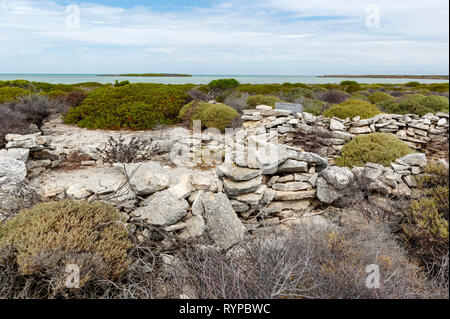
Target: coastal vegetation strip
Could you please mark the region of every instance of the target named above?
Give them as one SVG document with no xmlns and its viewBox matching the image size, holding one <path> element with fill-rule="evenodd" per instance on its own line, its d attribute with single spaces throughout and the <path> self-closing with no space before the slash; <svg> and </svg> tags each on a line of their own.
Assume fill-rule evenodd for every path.
<svg viewBox="0 0 450 319">
<path fill-rule="evenodd" d="M 327 78 L 380 78 L 401 79 L 420 79 L 441 80 L 449 80 L 449 75 L 322 75 L 318 77 Z"/>
<path fill-rule="evenodd" d="M 192 77 L 192 75 L 184 74 L 180 74 L 160 73 L 146 73 L 138 74 L 132 73 L 129 73 L 125 74 L 101 74 L 96 76 L 124 76 L 143 77 Z"/>
</svg>

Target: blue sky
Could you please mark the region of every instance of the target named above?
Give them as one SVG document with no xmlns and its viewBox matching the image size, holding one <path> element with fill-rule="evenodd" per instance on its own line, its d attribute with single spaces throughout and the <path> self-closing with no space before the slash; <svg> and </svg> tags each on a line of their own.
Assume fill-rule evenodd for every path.
<svg viewBox="0 0 450 319">
<path fill-rule="evenodd" d="M 199 74 L 264 74 L 287 75 L 354 74 L 448 74 L 449 42 L 449 5 L 447 0 L 416 1 L 412 0 L 258 0 L 189 0 L 130 0 L 88 0 L 84 1 L 48 0 L 0 0 L 0 73 L 94 73 L 165 72 Z"/>
</svg>

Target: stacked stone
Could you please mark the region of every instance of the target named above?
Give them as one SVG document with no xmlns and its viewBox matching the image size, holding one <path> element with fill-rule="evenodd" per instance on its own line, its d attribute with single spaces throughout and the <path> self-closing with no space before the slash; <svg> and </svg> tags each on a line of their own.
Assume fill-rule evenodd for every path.
<svg viewBox="0 0 450 319">
<path fill-rule="evenodd" d="M 27 178 L 30 179 L 36 177 L 47 169 L 56 167 L 60 162 L 60 154 L 49 144 L 50 138 L 46 136 L 42 136 L 40 132 L 33 134 L 25 135 L 9 134 L 5 136 L 7 142 L 5 149 L 0 150 L 0 157 L 4 157 L 20 161 L 26 164 L 27 172 Z"/>
<path fill-rule="evenodd" d="M 331 119 L 306 113 L 299 113 L 290 116 L 290 111 L 280 110 L 273 110 L 267 106 L 262 105 L 253 110 L 245 110 L 243 115 L 244 127 L 248 129 L 254 129 L 260 127 L 273 128 L 277 129 L 280 135 L 280 142 L 289 143 L 295 133 L 299 130 L 304 133 L 317 135 L 322 144 L 326 145 L 325 150 L 317 150 L 317 153 L 330 159 L 336 158 L 344 144 L 355 136 L 377 132 L 395 134 L 412 148 L 420 152 L 424 152 L 430 159 L 448 158 L 449 114 L 440 112 L 434 115 L 430 113 L 420 117 L 414 114 L 399 115 L 395 114 L 380 114 L 369 119 L 361 119 L 360 117 L 341 119 L 333 117 Z M 322 139 L 319 135 L 328 137 Z"/>
<path fill-rule="evenodd" d="M 265 132 L 266 127 L 258 132 L 247 128 L 245 139 L 235 144 L 237 149 L 241 142 L 246 148 L 250 144 L 258 142 L 263 150 L 269 150 L 272 146 L 276 153 L 276 160 L 272 162 L 273 159 L 260 157 L 260 154 L 244 154 L 234 151 L 232 161 L 219 166 L 216 171 L 219 179 L 223 181 L 223 189 L 231 201 L 233 208 L 245 222 L 248 228 L 252 229 L 264 225 L 276 223 L 296 217 L 312 209 L 316 198 L 316 193 L 315 189 L 319 171 L 327 166 L 327 160 L 316 154 L 305 152 L 283 145 L 272 143 L 271 134 Z M 274 119 L 280 118 L 289 121 L 289 116 L 282 115 Z"/>
<path fill-rule="evenodd" d="M 424 153 L 413 153 L 398 159 L 388 167 L 378 164 L 372 163 L 368 163 L 363 167 L 354 167 L 350 170 L 349 168 L 332 166 L 324 170 L 320 175 L 317 182 L 317 196 L 320 201 L 327 204 L 331 204 L 343 197 L 352 196 L 352 189 L 356 187 L 360 188 L 356 182 L 364 183 L 365 188 L 370 192 L 380 195 L 390 195 L 398 197 L 406 197 L 415 196 L 414 189 L 417 185 L 417 181 L 416 177 L 423 174 L 428 162 Z"/>
</svg>

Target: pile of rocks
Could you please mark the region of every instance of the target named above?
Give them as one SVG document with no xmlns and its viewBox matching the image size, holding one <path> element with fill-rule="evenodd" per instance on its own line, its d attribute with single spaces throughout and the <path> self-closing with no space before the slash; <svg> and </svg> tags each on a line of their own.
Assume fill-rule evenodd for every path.
<svg viewBox="0 0 450 319">
<path fill-rule="evenodd" d="M 5 149 L 0 150 L 0 157 L 12 159 L 19 161 L 26 164 L 27 176 L 30 179 L 37 176 L 43 172 L 48 168 L 52 168 L 57 167 L 62 159 L 60 153 L 55 150 L 55 148 L 50 145 L 50 138 L 39 133 L 25 135 L 9 134 L 5 136 L 7 143 Z"/>
<path fill-rule="evenodd" d="M 346 197 L 352 197 L 357 189 L 363 188 L 372 193 L 383 196 L 387 195 L 399 197 L 406 197 L 415 196 L 414 189 L 417 185 L 416 176 L 420 176 L 423 172 L 428 162 L 424 153 L 413 153 L 405 156 L 397 160 L 388 167 L 378 164 L 372 163 L 368 163 L 363 167 L 354 167 L 351 169 L 344 167 L 331 166 L 324 170 L 320 175 L 317 181 L 317 197 L 322 203 L 331 204 Z"/>
<path fill-rule="evenodd" d="M 306 113 L 290 114 L 290 111 L 280 110 L 274 110 L 270 107 L 262 105 L 253 110 L 245 110 L 243 115 L 244 127 L 252 129 L 258 127 L 275 128 L 281 136 L 281 142 L 292 142 L 293 135 L 299 130 L 305 134 L 313 134 L 327 136 L 320 141 L 328 148 L 317 152 L 331 158 L 337 156 L 343 144 L 355 136 L 377 132 L 394 133 L 411 147 L 419 152 L 423 152 L 431 159 L 448 158 L 449 114 L 440 112 L 435 115 L 430 113 L 420 117 L 414 114 L 399 115 L 395 114 L 381 114 L 369 119 L 360 119 L 360 117 L 342 119 L 336 118 L 327 118 Z"/>
</svg>

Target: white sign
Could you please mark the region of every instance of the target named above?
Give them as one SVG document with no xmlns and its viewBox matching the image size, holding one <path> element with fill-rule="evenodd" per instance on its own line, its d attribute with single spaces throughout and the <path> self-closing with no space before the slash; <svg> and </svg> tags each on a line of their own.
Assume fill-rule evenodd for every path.
<svg viewBox="0 0 450 319">
<path fill-rule="evenodd" d="M 289 110 L 293 112 L 294 114 L 303 112 L 303 107 L 301 104 L 287 103 L 276 102 L 275 107 L 276 109 Z"/>
</svg>

